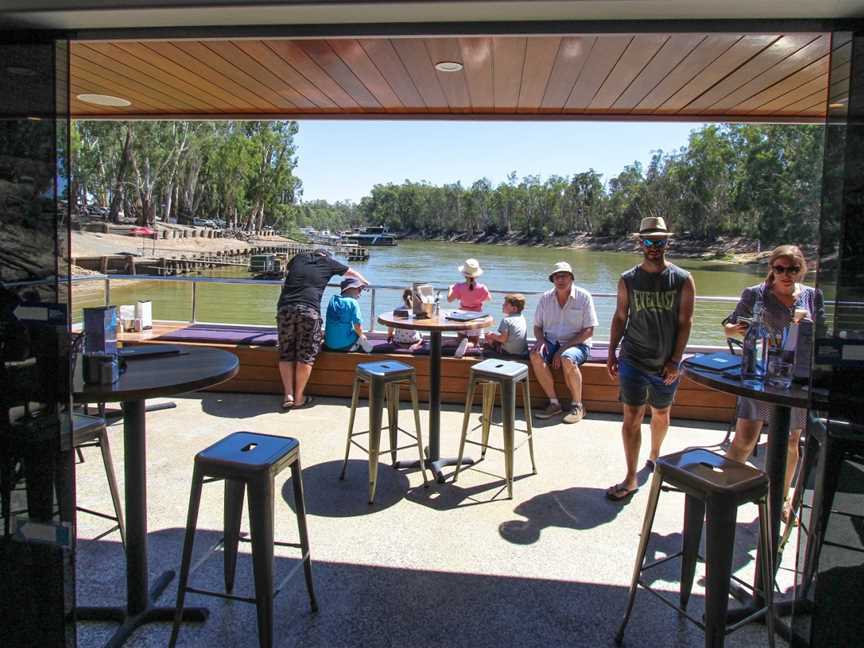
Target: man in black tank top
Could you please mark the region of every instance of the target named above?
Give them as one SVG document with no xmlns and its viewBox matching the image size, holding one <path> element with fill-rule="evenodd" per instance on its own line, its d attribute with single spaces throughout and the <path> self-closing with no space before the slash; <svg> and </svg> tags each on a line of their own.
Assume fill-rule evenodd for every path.
<svg viewBox="0 0 864 648">
<path fill-rule="evenodd" d="M 660 448 L 668 430 L 671 406 L 679 382 L 679 366 L 691 331 L 695 293 L 695 284 L 690 274 L 665 260 L 666 246 L 671 235 L 663 218 L 642 218 L 639 234 L 643 260 L 641 264 L 622 274 L 618 284 L 616 312 L 612 319 L 607 365 L 608 374 L 619 381 L 619 396 L 623 409 L 622 437 L 627 468 L 625 479 L 606 490 L 607 498 L 617 501 L 626 499 L 638 490 L 637 467 L 641 442 L 641 425 L 647 405 L 651 407 L 651 448 L 646 465 L 650 472 L 660 452 Z M 620 341 L 622 349 L 616 353 Z"/>
</svg>

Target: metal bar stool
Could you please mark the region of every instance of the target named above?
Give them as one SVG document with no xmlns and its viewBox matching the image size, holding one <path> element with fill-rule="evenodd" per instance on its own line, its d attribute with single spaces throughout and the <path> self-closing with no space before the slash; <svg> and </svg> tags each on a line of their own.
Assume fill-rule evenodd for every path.
<svg viewBox="0 0 864 648">
<path fill-rule="evenodd" d="M 485 458 L 485 454 L 488 448 L 504 453 L 505 461 L 505 472 L 509 499 L 513 498 L 513 463 L 515 450 L 528 442 L 533 475 L 537 473 L 534 456 L 532 419 L 528 379 L 529 373 L 527 365 L 517 362 L 494 359 L 489 359 L 471 366 L 470 371 L 457 466 L 453 479 L 456 483 L 460 469 L 466 443 L 481 446 L 481 458 Z M 482 427 L 482 439 L 480 443 L 467 439 L 469 422 L 475 392 L 478 385 L 482 386 L 483 394 L 481 423 L 472 430 Z M 502 423 L 504 448 L 489 446 L 489 439 L 492 413 L 494 409 L 496 392 L 499 387 L 501 392 Z M 523 391 L 523 407 L 527 426 L 527 430 L 517 430 L 515 426 L 517 384 L 521 383 Z M 527 434 L 527 438 L 516 448 L 514 439 L 516 431 Z"/>
<path fill-rule="evenodd" d="M 377 481 L 379 457 L 383 452 L 379 449 L 385 400 L 388 414 L 388 425 L 391 461 L 394 465 L 397 460 L 397 451 L 409 448 L 415 444 L 397 447 L 398 433 L 402 432 L 415 440 L 419 454 L 421 471 L 424 485 L 428 487 L 423 450 L 419 413 L 418 391 L 416 385 L 416 374 L 413 366 L 396 361 L 386 361 L 363 363 L 357 365 L 352 391 L 352 396 L 345 455 L 340 480 L 344 480 L 347 468 L 351 445 L 354 444 L 368 454 L 368 470 L 369 478 L 368 503 L 373 504 Z M 415 426 L 415 435 L 398 426 L 399 391 L 402 384 L 407 384 L 411 395 Z M 353 428 L 361 384 L 369 384 L 369 430 L 354 433 Z M 357 436 L 369 434 L 369 444 L 368 449 L 352 439 Z"/>
<path fill-rule="evenodd" d="M 854 524 L 860 524 L 863 517 L 860 511 L 838 510 L 834 508 L 834 500 L 839 487 L 844 463 L 848 460 L 860 462 L 864 459 L 864 426 L 843 420 L 832 420 L 810 416 L 807 429 L 807 442 L 801 462 L 801 469 L 793 496 L 792 511 L 797 514 L 803 504 L 803 495 L 809 481 L 813 477 L 813 496 L 808 528 L 804 529 L 807 534 L 802 571 L 801 587 L 798 597 L 803 600 L 808 597 L 816 575 L 823 546 L 827 545 L 859 551 L 857 548 L 826 539 L 826 534 L 831 516 L 848 518 Z M 788 524 L 782 540 L 786 541 L 793 525 Z"/>
<path fill-rule="evenodd" d="M 77 510 L 102 518 L 115 521 L 115 525 L 95 538 L 99 539 L 115 530 L 119 530 L 122 545 L 126 547 L 125 527 L 122 510 L 120 493 L 118 487 L 111 454 L 105 418 L 73 413 L 72 418 L 73 429 L 72 444 L 82 462 L 81 448 L 98 447 L 100 450 L 114 510 L 114 516 L 76 505 Z"/>
<path fill-rule="evenodd" d="M 99 447 L 101 454 L 114 510 L 114 515 L 104 513 L 76 505 L 76 510 L 105 519 L 115 521 L 115 525 L 98 535 L 97 540 L 114 531 L 119 530 L 122 545 L 125 549 L 125 527 L 120 496 L 112 459 L 105 420 L 100 417 L 90 416 L 73 413 L 71 417 L 72 429 L 71 444 L 83 462 L 82 448 Z M 11 517 L 20 512 L 11 510 L 11 494 L 19 480 L 25 480 L 32 467 L 28 467 L 27 462 L 22 456 L 11 460 L 7 457 L 6 465 L 0 467 L 0 481 L 2 481 L 2 503 L 0 513 L 4 519 L 4 534 L 9 535 Z M 13 429 L 21 428 L 27 437 L 32 437 L 26 424 L 35 422 L 39 417 L 39 413 L 34 415 L 29 413 L 29 406 L 25 406 L 24 411 L 13 424 Z M 58 497 L 63 489 L 59 487 L 60 471 L 55 476 L 55 489 L 61 506 L 65 503 Z M 16 464 L 19 460 L 24 464 L 16 471 Z M 15 455 L 10 449 L 8 455 Z"/>
<path fill-rule="evenodd" d="M 173 647 L 177 640 L 186 591 L 190 592 L 255 603 L 260 647 L 273 646 L 273 599 L 300 565 L 290 571 L 274 591 L 273 574 L 273 545 L 300 548 L 311 609 L 316 612 L 318 608 L 314 593 L 303 493 L 298 439 L 248 432 L 236 432 L 196 454 L 178 587 L 176 611 L 169 645 Z M 203 484 L 223 480 L 225 484 L 224 515 L 224 578 L 226 594 L 187 586 L 201 493 Z M 274 542 L 274 477 L 290 465 L 300 543 Z M 255 598 L 232 596 L 244 495 L 247 488 L 255 590 Z"/>
<path fill-rule="evenodd" d="M 761 471 L 704 449 L 694 449 L 660 457 L 656 464 L 645 515 L 625 615 L 615 639 L 620 644 L 634 604 L 637 586 L 641 586 L 705 631 L 705 648 L 721 648 L 726 635 L 763 614 L 767 616 L 769 646 L 774 647 L 773 586 L 774 582 L 769 524 L 768 477 Z M 763 607 L 731 626 L 725 625 L 731 579 L 756 592 L 755 588 L 732 576 L 732 562 L 737 512 L 739 505 L 751 502 L 758 503 L 762 562 L 757 567 L 761 572 Z M 659 496 L 665 482 L 686 495 L 682 551 L 649 564 L 644 563 Z M 681 556 L 681 576 L 680 604 L 676 605 L 654 590 L 641 577 L 644 571 Z M 706 524 L 706 591 L 704 623 L 686 612 L 693 581 L 704 519 Z"/>
</svg>

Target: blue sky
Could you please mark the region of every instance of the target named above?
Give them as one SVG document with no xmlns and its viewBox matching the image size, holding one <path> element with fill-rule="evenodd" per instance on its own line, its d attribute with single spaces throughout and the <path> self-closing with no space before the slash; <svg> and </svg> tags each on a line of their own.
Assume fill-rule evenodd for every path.
<svg viewBox="0 0 864 648">
<path fill-rule="evenodd" d="M 695 123 L 539 122 L 402 121 L 342 121 L 311 120 L 300 122 L 297 138 L 299 164 L 295 172 L 303 181 L 303 200 L 325 199 L 332 202 L 345 199 L 358 201 L 377 183 L 427 180 L 436 185 L 460 181 L 465 185 L 487 176 L 496 186 L 514 169 L 519 177 L 539 174 L 543 180 L 552 174 L 567 175 L 592 168 L 604 175 L 604 182 L 636 159 L 646 164 L 653 150 L 673 151 L 686 144 L 689 133 L 702 125 Z"/>
</svg>

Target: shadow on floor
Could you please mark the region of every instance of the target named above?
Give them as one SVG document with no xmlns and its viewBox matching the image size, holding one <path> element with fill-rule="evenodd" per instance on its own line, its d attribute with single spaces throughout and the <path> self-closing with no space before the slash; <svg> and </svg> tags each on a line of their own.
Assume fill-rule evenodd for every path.
<svg viewBox="0 0 864 648">
<path fill-rule="evenodd" d="M 313 565 L 314 581 L 321 612 L 311 613 L 301 571 L 296 571 L 275 600 L 275 633 L 277 646 L 332 647 L 337 646 L 404 646 L 539 647 L 560 646 L 611 647 L 628 595 L 625 587 L 583 582 L 400 568 L 344 562 L 317 561 Z M 203 605 L 210 609 L 210 618 L 203 624 L 184 624 L 178 646 L 257 646 L 255 605 L 192 594 L 187 595 L 187 606 Z M 639 592 L 624 646 L 701 647 L 704 635 L 650 595 Z M 123 563 L 112 542 L 81 542 L 79 571 L 89 569 L 78 581 L 78 604 L 116 604 L 123 596 Z M 159 559 L 150 561 L 178 567 L 183 530 L 174 527 L 150 535 L 153 555 L 159 550 Z M 211 554 L 193 574 L 189 584 L 200 588 L 220 590 L 223 577 L 221 557 Z M 115 628 L 112 624 L 82 623 L 78 625 L 79 647 L 103 645 Z M 157 623 L 136 632 L 130 646 L 166 646 L 171 624 Z M 250 595 L 253 590 L 251 558 L 247 545 L 241 545 L 235 594 Z M 750 646 L 764 643 L 764 627 L 754 624 L 727 638 L 726 646 Z M 294 550 L 280 548 L 274 561 L 274 580 L 279 584 L 298 564 L 298 559 L 281 554 Z M 219 539 L 219 530 L 198 529 L 193 564 Z M 158 602 L 162 605 L 173 605 L 177 586 L 174 580 Z M 693 596 L 690 609 L 698 615 L 702 607 L 701 597 Z M 101 566 L 97 582 L 91 569 L 98 562 Z"/>
</svg>

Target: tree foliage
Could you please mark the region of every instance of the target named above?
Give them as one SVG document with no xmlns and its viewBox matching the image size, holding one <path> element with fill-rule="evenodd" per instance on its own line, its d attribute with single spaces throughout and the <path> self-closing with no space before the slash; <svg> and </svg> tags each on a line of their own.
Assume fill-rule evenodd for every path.
<svg viewBox="0 0 864 648">
<path fill-rule="evenodd" d="M 73 124 L 73 174 L 70 191 L 72 203 L 80 209 L 92 202 L 110 208 L 110 218 L 115 221 L 122 211 L 142 225 L 152 224 L 157 217 L 187 222 L 197 217 L 224 220 L 231 226 L 247 229 L 259 229 L 265 225 L 284 225 L 291 217 L 291 208 L 302 185 L 294 173 L 297 161 L 293 138 L 297 131 L 297 122 L 281 121 L 262 122 L 254 121 L 194 122 L 180 121 L 119 122 L 115 121 L 78 121 Z"/>
<path fill-rule="evenodd" d="M 305 205 L 304 224 L 326 223 L 327 228 L 346 227 L 362 222 L 427 236 L 516 234 L 535 241 L 583 233 L 605 236 L 623 236 L 637 230 L 641 218 L 661 215 L 675 232 L 710 241 L 719 236 L 745 236 L 769 245 L 790 241 L 813 241 L 818 231 L 823 129 L 817 126 L 708 125 L 692 132 L 686 146 L 672 153 L 654 151 L 646 168 L 636 161 L 606 181 L 593 168 L 566 176 L 553 176 L 543 180 L 535 174 L 519 178 L 515 171 L 496 187 L 485 177 L 466 187 L 459 183 L 440 186 L 410 181 L 375 185 L 354 210 L 343 204 L 335 206 L 322 201 Z"/>
<path fill-rule="evenodd" d="M 301 181 L 296 177 L 295 122 L 221 122 L 76 122 L 72 135 L 74 156 L 71 192 L 79 206 L 89 198 L 111 209 L 112 219 L 122 211 L 147 225 L 158 215 L 188 222 L 194 217 L 222 219 L 234 226 L 255 230 L 268 223 L 286 230 L 300 225 L 336 230 L 368 223 L 423 236 L 484 235 L 515 235 L 537 241 L 586 233 L 603 236 L 622 236 L 634 231 L 645 216 L 662 216 L 676 232 L 706 241 L 721 236 L 745 236 L 769 244 L 816 239 L 820 208 L 823 128 L 819 126 L 710 124 L 691 132 L 687 145 L 673 152 L 654 151 L 645 167 L 639 161 L 625 166 L 618 175 L 605 179 L 592 168 L 549 177 L 512 173 L 496 186 L 486 177 L 464 186 L 461 182 L 436 186 L 422 180 L 377 184 L 358 202 L 301 201 Z"/>
</svg>

